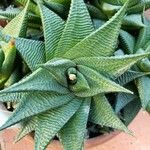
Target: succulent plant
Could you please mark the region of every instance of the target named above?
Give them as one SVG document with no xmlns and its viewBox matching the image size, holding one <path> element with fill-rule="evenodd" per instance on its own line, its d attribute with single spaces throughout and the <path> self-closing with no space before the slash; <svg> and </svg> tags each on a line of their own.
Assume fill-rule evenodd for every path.
<svg viewBox="0 0 150 150">
<path fill-rule="evenodd" d="M 135 40 L 134 36 L 130 33 L 123 31 L 122 31 L 120 35 L 121 37 L 121 41 L 124 48 L 124 52 L 129 54 L 134 53 L 139 53 L 143 54 L 149 52 L 150 50 L 149 46 L 149 42 L 150 38 L 149 39 L 150 29 L 150 22 L 144 15 L 143 17 L 143 21 L 144 27 L 140 29 L 138 38 Z M 150 63 L 148 58 L 146 58 L 139 62 L 138 62 L 137 66 L 132 69 L 132 70 L 140 72 L 141 74 L 145 73 L 145 76 L 144 76 L 137 78 L 136 83 L 137 89 L 141 100 L 142 106 L 145 110 L 150 111 L 149 107 L 150 103 L 149 94 L 150 94 L 148 89 L 150 81 L 149 77 L 150 67 Z"/>
<path fill-rule="evenodd" d="M 126 85 L 135 79 L 139 80 L 142 77 L 148 74 L 142 71 L 131 69 L 141 65 L 141 63 L 150 56 L 149 52 L 144 50 L 144 53 L 137 54 L 131 52 L 133 45 L 131 35 L 129 39 L 124 36 L 129 35 L 126 31 L 121 30 L 121 26 L 126 12 L 131 5 L 131 1 L 127 0 L 119 9 L 109 20 L 97 29 L 95 29 L 91 18 L 87 8 L 89 8 L 83 0 L 72 0 L 67 21 L 64 20 L 47 6 L 48 4 L 40 0 L 34 1 L 22 1 L 25 6 L 17 16 L 16 14 L 2 31 L 2 39 L 10 43 L 13 37 L 13 47 L 19 54 L 25 62 L 31 71 L 31 73 L 26 75 L 22 80 L 0 91 L 0 102 L 16 102 L 17 106 L 12 115 L 4 125 L 0 129 L 0 131 L 17 123 L 22 123 L 22 128 L 15 141 L 17 141 L 33 131 L 35 132 L 35 150 L 44 150 L 51 140 L 57 135 L 63 145 L 65 150 L 80 150 L 82 149 L 88 122 L 124 131 L 130 134 L 132 134 L 115 113 L 110 103 L 108 93 L 115 93 L 117 97 L 116 109 L 117 114 L 125 105 L 124 118 L 128 120 L 124 124 L 128 124 L 133 117 L 129 113 L 131 106 L 135 105 L 138 109 L 141 103 L 133 101 L 139 98 L 134 84 Z M 43 42 L 40 38 L 34 39 L 28 37 L 28 29 L 34 18 L 41 19 L 42 26 L 39 30 L 43 31 L 44 38 Z M 116 51 L 119 33 L 124 46 L 125 50 L 129 51 L 128 55 L 118 55 Z M 133 103 L 128 102 L 119 104 L 119 98 L 122 103 L 123 98 L 129 97 Z M 68 3 L 60 3 L 68 7 Z M 37 12 L 32 11 L 33 5 Z M 1 80 L 4 75 L 1 71 Z M 132 46 L 128 48 L 128 42 Z M 3 65 L 4 59 L 1 64 Z"/>
</svg>

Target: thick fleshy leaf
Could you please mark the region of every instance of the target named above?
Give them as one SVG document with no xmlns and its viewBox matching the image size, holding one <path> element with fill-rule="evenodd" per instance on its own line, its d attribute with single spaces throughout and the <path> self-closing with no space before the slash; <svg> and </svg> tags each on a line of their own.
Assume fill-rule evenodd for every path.
<svg viewBox="0 0 150 150">
<path fill-rule="evenodd" d="M 94 97 L 92 102 L 91 105 L 92 105 L 90 117 L 90 121 L 95 122 L 93 123 L 98 124 L 102 126 L 105 126 L 120 130 L 124 131 L 128 133 L 130 133 L 130 132 L 127 128 L 115 114 L 111 106 L 108 101 L 104 95 L 98 95 Z"/>
<path fill-rule="evenodd" d="M 98 29 L 94 32 L 93 32 L 88 36 L 71 49 L 69 51 L 68 50 L 64 56 L 66 58 L 72 59 L 82 57 L 89 56 L 87 57 L 94 56 L 108 56 L 112 55 L 115 50 L 115 49 L 117 42 L 117 38 L 119 34 L 120 29 L 122 20 L 124 16 L 128 3 L 126 3 L 111 19 Z"/>
<path fill-rule="evenodd" d="M 141 28 L 145 26 L 142 21 L 142 17 L 141 14 L 130 14 L 132 15 L 127 15 L 124 19 L 122 24 L 124 25 L 122 26 L 126 26 L 131 29 L 137 29 Z"/>
<path fill-rule="evenodd" d="M 0 15 L 5 17 L 11 20 L 12 19 L 16 17 L 20 12 L 21 10 L 18 8 L 10 8 L 9 10 L 9 8 L 6 10 L 0 10 Z"/>
<path fill-rule="evenodd" d="M 0 47 L 0 71 L 3 64 L 3 60 L 4 62 L 5 56 L 4 52 Z"/>
<path fill-rule="evenodd" d="M 63 33 L 58 44 L 57 50 L 55 52 L 55 57 L 61 57 L 69 50 L 73 47 L 79 42 L 87 36 L 93 31 L 94 31 L 94 28 L 87 9 L 85 3 L 84 4 L 83 0 L 72 0 L 71 6 L 68 19 L 66 23 L 65 28 L 64 27 Z"/>
<path fill-rule="evenodd" d="M 0 94 L 0 101 L 3 102 L 20 102 L 20 101 L 26 94 L 27 93 L 23 93 L 19 92 L 21 93 L 17 92 L 19 93 L 11 93 L 7 94 L 9 93 Z"/>
<path fill-rule="evenodd" d="M 17 142 L 23 138 L 25 136 L 33 131 L 35 131 L 35 130 L 37 123 L 37 116 L 33 116 L 35 117 L 32 117 L 27 120 L 23 121 L 24 122 L 20 125 L 22 126 L 19 132 L 15 138 L 15 142 Z"/>
<path fill-rule="evenodd" d="M 143 108 L 146 109 L 148 104 L 149 104 L 150 100 L 150 90 L 149 92 L 150 86 L 150 78 L 147 76 L 142 77 L 137 79 L 137 84 L 138 90 L 142 105 Z"/>
<path fill-rule="evenodd" d="M 82 102 L 82 104 L 79 109 L 76 113 L 67 123 L 62 129 L 59 133 L 59 138 L 64 147 L 65 150 L 78 150 L 82 149 L 82 147 L 84 143 L 84 138 L 86 130 L 86 127 L 88 119 L 90 108 L 90 106 L 91 100 L 88 98 Z"/>
<path fill-rule="evenodd" d="M 139 72 L 130 70 L 126 72 L 120 76 L 116 79 L 116 82 L 121 85 L 124 85 L 138 78 L 143 76 L 150 75 L 150 72 L 145 72 L 147 73 L 143 72 Z"/>
<path fill-rule="evenodd" d="M 103 12 L 101 9 L 99 9 L 93 5 L 87 4 L 87 7 L 90 14 L 91 18 L 95 18 L 96 20 L 96 18 L 102 20 L 108 19 L 107 18 L 107 17 Z"/>
<path fill-rule="evenodd" d="M 126 71 L 138 61 L 146 57 L 150 56 L 150 53 L 148 53 L 146 54 L 126 55 L 122 56 L 108 57 L 84 57 L 75 59 L 75 61 L 77 64 L 78 65 L 83 65 L 91 68 L 94 69 L 103 74 L 107 74 L 111 76 L 115 76 L 117 77 L 121 75 Z"/>
<path fill-rule="evenodd" d="M 145 25 L 140 31 L 136 44 L 135 48 L 135 52 L 137 52 L 140 48 L 144 48 L 149 41 L 150 39 L 150 22 L 145 16 L 144 18 L 144 14 L 142 19 L 143 19 L 144 26 Z"/>
<path fill-rule="evenodd" d="M 44 43 L 39 41 L 37 41 L 21 38 L 17 38 L 15 42 L 16 47 L 19 52 L 31 70 L 34 71 L 36 69 L 38 64 L 41 64 L 45 62 L 46 60 L 44 51 L 45 51 Z"/>
<path fill-rule="evenodd" d="M 125 107 L 123 113 L 124 111 L 124 119 L 125 125 L 127 125 L 128 126 L 138 113 L 141 109 L 141 104 L 139 99 L 136 99 L 132 101 Z"/>
<path fill-rule="evenodd" d="M 2 33 L 6 35 L 8 35 L 12 37 L 24 37 L 26 34 L 27 27 L 28 15 L 28 9 L 30 2 L 30 0 L 28 0 L 28 1 L 25 8 L 18 14 L 20 15 L 17 15 L 13 20 L 12 19 L 10 23 L 6 25 L 7 26 L 3 29 Z"/>
<path fill-rule="evenodd" d="M 35 71 L 30 75 L 9 87 L 1 91 L 0 90 L 0 94 L 6 93 L 23 92 L 56 92 L 60 93 L 65 94 L 69 93 L 68 89 L 62 86 L 58 83 L 50 72 L 45 69 L 39 69 Z"/>
<path fill-rule="evenodd" d="M 120 33 L 120 39 L 122 48 L 125 50 L 126 54 L 133 54 L 134 52 L 135 42 L 135 38 L 129 33 L 123 30 L 121 30 Z"/>
<path fill-rule="evenodd" d="M 79 72 L 83 74 L 85 78 L 88 82 L 90 88 L 88 91 L 88 89 L 83 91 L 77 92 L 74 91 L 74 94 L 80 97 L 87 97 L 96 95 L 102 93 L 119 92 L 132 93 L 132 92 L 124 88 L 112 81 L 108 78 L 107 78 L 95 71 L 87 67 L 79 65 L 78 67 L 79 71 Z"/>
<path fill-rule="evenodd" d="M 75 113 L 79 108 L 82 102 L 81 100 L 75 99 L 68 103 L 68 104 L 56 109 L 48 111 L 49 112 L 44 113 L 39 116 L 38 117 L 38 122 L 37 127 L 35 131 L 35 149 L 38 150 L 44 150 L 45 148 L 49 143 L 52 139 L 59 131 L 69 120 Z"/>
<path fill-rule="evenodd" d="M 19 104 L 17 108 L 12 115 L 8 120 L 0 129 L 1 130 L 8 127 L 13 125 L 17 123 L 22 120 L 45 111 L 58 107 L 67 103 L 72 100 L 73 100 L 74 96 L 72 94 L 62 95 L 55 94 L 41 93 L 33 93 L 26 95 Z"/>
<path fill-rule="evenodd" d="M 55 2 L 48 1 L 44 1 L 44 4 L 50 9 L 60 16 L 64 19 L 66 19 L 68 15 L 69 7 L 65 5 Z"/>
<path fill-rule="evenodd" d="M 54 53 L 56 49 L 61 36 L 62 32 L 64 28 L 64 22 L 59 16 L 43 5 L 39 3 L 38 4 L 40 10 L 42 21 L 44 33 L 45 44 L 46 54 L 46 60 L 51 60 L 49 59 L 53 58 Z"/>
<path fill-rule="evenodd" d="M 8 8 L 5 10 L 0 10 L 0 18 L 3 17 L 7 18 L 5 19 L 7 20 L 9 20 L 7 21 L 11 20 L 17 16 L 22 10 L 23 9 L 17 8 Z M 40 22 L 40 18 L 36 15 L 30 12 L 28 12 L 28 18 L 29 22 L 32 21 L 35 23 L 35 22 L 39 23 Z"/>
<path fill-rule="evenodd" d="M 116 98 L 115 112 L 117 113 L 122 109 L 129 103 L 135 99 L 138 98 L 134 95 L 133 95 L 125 93 L 119 93 Z"/>
<path fill-rule="evenodd" d="M 131 14 L 140 12 L 144 10 L 145 9 L 149 8 L 150 6 L 150 0 L 141 0 L 136 4 L 138 5 L 132 5 L 134 6 L 128 9 L 128 13 L 132 13 Z"/>
<path fill-rule="evenodd" d="M 36 13 L 36 4 L 31 1 L 30 0 L 29 10 L 34 13 Z M 19 4 L 25 7 L 26 4 L 28 0 L 15 0 L 14 3 L 16 3 L 18 5 Z"/>
</svg>

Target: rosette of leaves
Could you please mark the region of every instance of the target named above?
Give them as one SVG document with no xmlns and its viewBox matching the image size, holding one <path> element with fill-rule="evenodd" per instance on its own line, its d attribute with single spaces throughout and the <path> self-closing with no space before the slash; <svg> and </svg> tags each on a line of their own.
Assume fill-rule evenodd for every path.
<svg viewBox="0 0 150 150">
<path fill-rule="evenodd" d="M 123 22 L 122 23 L 122 28 L 128 30 L 133 30 L 141 28 L 144 26 L 142 19 L 142 15 L 144 10 L 148 9 L 150 6 L 150 1 L 148 0 L 132 0 L 134 1 L 130 1 L 129 8 L 128 6 L 127 14 L 124 18 Z M 107 18 L 109 18 L 117 12 L 120 7 L 124 4 L 126 0 L 90 0 L 91 4 L 98 8 L 104 15 L 101 17 L 100 16 L 99 20 L 107 20 Z M 105 16 L 106 16 L 105 19 L 104 18 L 103 16 Z"/>
<path fill-rule="evenodd" d="M 149 45 L 150 37 L 149 39 L 150 31 L 150 21 L 143 15 L 142 21 L 143 20 L 144 27 L 139 30 L 139 35 L 136 41 L 135 38 L 132 34 L 125 31 L 121 31 L 120 34 L 120 39 L 121 43 L 124 48 L 125 55 L 126 54 L 140 53 L 142 54 L 146 53 L 150 51 Z M 146 58 L 137 63 L 137 67 L 132 68 L 133 71 L 138 71 L 139 76 L 136 80 L 136 84 L 135 85 L 137 86 L 138 94 L 140 98 L 142 106 L 144 110 L 150 111 L 149 107 L 150 103 L 150 98 L 149 100 L 150 94 L 149 90 L 150 81 L 149 77 L 150 71 L 150 62 L 148 58 Z M 141 75 L 143 74 L 145 76 L 140 76 L 141 73 Z M 119 107 L 120 104 L 118 104 Z M 119 101 L 117 102 L 120 103 Z M 130 101 L 125 101 L 128 102 Z"/>
<path fill-rule="evenodd" d="M 120 92 L 133 94 L 133 92 L 123 87 L 115 82 L 115 79 L 127 71 L 132 66 L 140 60 L 149 56 L 149 53 L 120 56 L 113 56 L 115 50 L 122 21 L 128 6 L 128 0 L 112 18 L 101 27 L 95 31 L 87 8 L 83 0 L 72 0 L 68 18 L 66 22 L 59 17 L 59 16 L 44 5 L 41 1 L 37 1 L 37 3 L 43 28 L 44 36 L 44 41 L 27 39 L 27 38 L 16 37 L 20 31 L 25 34 L 27 30 L 24 30 L 26 26 L 25 20 L 29 18 L 25 16 L 28 14 L 27 8 L 31 5 L 29 0 L 26 5 L 25 9 L 4 28 L 2 32 L 4 35 L 8 35 L 15 38 L 15 46 L 18 51 L 31 70 L 31 74 L 25 77 L 17 83 L 5 89 L 0 92 L 0 101 L 5 102 L 17 102 L 18 106 L 12 115 L 4 125 L 0 129 L 2 130 L 15 124 L 21 122 L 22 128 L 18 135 L 16 141 L 20 140 L 23 137 L 30 132 L 35 131 L 35 150 L 44 150 L 51 140 L 56 136 L 58 136 L 65 150 L 78 150 L 82 149 L 86 130 L 87 122 L 92 122 L 100 125 L 109 127 L 131 133 L 118 117 L 115 114 L 105 94 Z M 18 25 L 18 28 L 11 28 Z M 23 20 L 23 24 L 19 22 Z"/>
</svg>

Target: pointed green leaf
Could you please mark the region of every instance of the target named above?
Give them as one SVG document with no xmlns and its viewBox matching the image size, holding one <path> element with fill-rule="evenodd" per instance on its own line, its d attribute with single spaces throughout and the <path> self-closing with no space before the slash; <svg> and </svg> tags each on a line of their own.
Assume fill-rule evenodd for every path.
<svg viewBox="0 0 150 150">
<path fill-rule="evenodd" d="M 52 110 L 51 110 L 40 115 L 38 121 L 37 127 L 35 133 L 35 149 L 38 150 L 44 150 L 49 143 L 52 139 L 59 131 L 68 121 L 75 113 L 79 108 L 82 102 L 81 100 L 75 99 L 68 103 L 68 104 L 56 109 Z"/>
<path fill-rule="evenodd" d="M 13 125 L 17 123 L 21 120 L 25 119 L 29 117 L 54 108 L 58 107 L 67 103 L 73 99 L 75 97 L 71 94 L 63 95 L 54 94 L 42 93 L 33 93 L 29 94 L 24 97 L 23 98 L 21 102 L 10 118 L 8 120 L 0 129 L 1 130 L 8 127 Z"/>
<path fill-rule="evenodd" d="M 108 19 L 107 18 L 107 17 L 103 12 L 101 9 L 99 9 L 93 5 L 89 4 L 87 4 L 87 7 L 90 14 L 91 18 L 96 18 L 102 20 Z"/>
<path fill-rule="evenodd" d="M 141 14 L 130 14 L 132 15 L 127 15 L 124 19 L 122 25 L 123 23 L 123 26 L 127 27 L 126 26 L 131 29 L 137 29 L 141 28 L 145 26 L 142 21 L 142 17 Z"/>
<path fill-rule="evenodd" d="M 124 16 L 128 3 L 126 3 L 112 18 L 97 30 L 94 32 L 93 32 L 88 36 L 71 49 L 69 51 L 68 50 L 64 56 L 66 58 L 72 59 L 82 57 L 89 56 L 87 57 L 94 56 L 108 56 L 112 55 L 115 50 L 115 49 L 117 42 L 117 38 L 119 34 L 120 29 L 122 20 Z"/>
<path fill-rule="evenodd" d="M 129 33 L 123 30 L 121 30 L 120 33 L 120 39 L 122 48 L 125 50 L 126 54 L 133 54 L 134 52 L 135 42 L 135 38 Z"/>
<path fill-rule="evenodd" d="M 125 93 L 119 93 L 116 98 L 115 112 L 117 113 L 122 109 L 129 103 L 135 99 L 136 98 L 138 98 L 134 95 L 129 94 Z"/>
<path fill-rule="evenodd" d="M 124 85 L 138 78 L 143 76 L 150 75 L 150 72 L 145 72 L 147 73 L 143 72 L 139 72 L 130 70 L 126 72 L 120 76 L 116 79 L 116 82 L 121 85 Z"/>
<path fill-rule="evenodd" d="M 121 75 L 126 71 L 138 61 L 148 56 L 150 56 L 150 53 L 145 54 L 127 55 L 123 56 L 107 57 L 84 57 L 75 59 L 75 61 L 77 64 L 86 66 L 96 70 L 101 73 L 103 74 L 107 74 L 111 76 L 115 76 L 117 77 Z"/>
<path fill-rule="evenodd" d="M 25 136 L 35 130 L 37 123 L 37 117 L 35 116 L 36 117 L 32 117 L 27 120 L 23 121 L 24 122 L 20 125 L 22 126 L 19 132 L 15 138 L 15 142 L 17 142 L 23 138 Z"/>
<path fill-rule="evenodd" d="M 37 41 L 26 39 L 21 38 L 17 38 L 15 44 L 17 49 L 31 70 L 33 71 L 37 68 L 37 64 L 41 64 L 45 62 L 46 60 L 44 50 L 45 52 L 44 44 L 43 42 Z"/>
<path fill-rule="evenodd" d="M 37 7 L 35 3 L 31 1 L 29 6 L 29 10 L 34 13 L 36 13 L 36 9 Z M 18 6 L 18 4 L 24 7 L 25 7 L 26 4 L 28 0 L 15 0 L 14 3 L 16 3 Z"/>
<path fill-rule="evenodd" d="M 104 95 L 98 95 L 94 97 L 91 105 L 92 105 L 90 117 L 90 121 L 95 122 L 93 123 L 98 124 L 102 126 L 105 126 L 120 130 L 124 131 L 128 133 L 130 133 L 130 132 L 127 128 L 115 114 L 111 106 L 108 101 Z"/>
<path fill-rule="evenodd" d="M 23 93 L 19 92 L 21 93 L 17 92 L 19 93 L 8 93 L 10 94 L 6 93 L 2 93 L 2 95 L 0 92 L 0 101 L 3 102 L 20 102 L 20 101 L 26 94 L 27 93 Z"/>
<path fill-rule="evenodd" d="M 39 69 L 35 71 L 30 75 L 16 83 L 9 87 L 1 91 L 0 92 L 1 93 L 24 92 L 51 92 L 56 92 L 60 93 L 65 94 L 69 93 L 68 89 L 62 86 L 58 83 L 50 72 L 44 69 Z"/>
<path fill-rule="evenodd" d="M 84 143 L 84 138 L 86 130 L 86 127 L 88 119 L 90 109 L 90 105 L 91 101 L 90 99 L 85 99 L 79 109 L 76 113 L 67 123 L 62 129 L 59 133 L 59 138 L 64 147 L 65 150 L 78 150 L 82 149 L 82 147 Z"/>
<path fill-rule="evenodd" d="M 79 67 L 78 65 L 79 72 L 83 74 L 85 78 L 88 82 L 90 88 L 91 89 L 77 92 L 74 91 L 74 94 L 80 97 L 87 97 L 96 95 L 100 93 L 104 93 L 117 92 L 123 92 L 132 93 L 132 92 L 124 88 L 112 81 L 108 78 L 107 78 L 95 71 L 87 67 L 79 65 Z"/>
<path fill-rule="evenodd" d="M 6 25 L 7 26 L 3 29 L 2 33 L 6 35 L 10 35 L 12 37 L 24 37 L 26 34 L 27 27 L 28 13 L 28 9 L 30 2 L 30 0 L 28 0 L 28 1 L 25 8 L 18 14 L 20 15 L 17 15 L 13 20 L 12 19 L 10 23 Z"/>
<path fill-rule="evenodd" d="M 55 57 L 60 57 L 73 47 L 79 42 L 87 36 L 94 30 L 91 19 L 90 18 L 88 11 L 84 2 L 82 1 L 84 0 L 72 0 L 71 6 L 69 14 L 69 17 L 66 23 L 65 27 L 63 31 L 63 33 L 58 44 L 57 50 L 55 52 Z"/>
<path fill-rule="evenodd" d="M 68 15 L 69 7 L 65 5 L 55 2 L 51 2 L 50 0 L 50 2 L 46 1 L 44 1 L 44 4 L 50 9 L 60 16 L 64 19 L 66 19 Z"/>
<path fill-rule="evenodd" d="M 123 112 L 125 125 L 127 125 L 128 126 L 138 113 L 141 109 L 141 104 L 139 99 L 136 99 L 132 101 L 125 107 Z"/>
<path fill-rule="evenodd" d="M 45 44 L 46 54 L 46 60 L 51 60 L 49 59 L 53 58 L 54 52 L 56 49 L 62 33 L 62 31 L 64 27 L 64 22 L 59 16 L 43 5 L 39 3 L 38 4 L 41 15 L 43 27 L 44 33 Z"/>
<path fill-rule="evenodd" d="M 136 4 L 138 5 L 133 5 L 132 7 L 128 9 L 128 13 L 132 13 L 130 14 L 142 12 L 145 8 L 146 9 L 150 8 L 150 0 L 141 0 Z"/>
<path fill-rule="evenodd" d="M 144 48 L 147 43 L 149 42 L 150 38 L 150 22 L 143 14 L 143 19 L 142 17 L 143 22 L 145 25 L 140 31 L 136 44 L 135 48 L 135 52 L 137 52 L 140 48 Z"/>
<path fill-rule="evenodd" d="M 150 78 L 147 76 L 142 77 L 137 79 L 137 84 L 138 90 L 142 105 L 143 108 L 146 109 L 148 104 L 149 104 L 150 100 L 150 90 L 149 92 L 150 86 Z"/>
<path fill-rule="evenodd" d="M 21 9 L 17 8 L 8 8 L 5 10 L 0 10 L 0 15 L 5 17 L 9 19 L 10 20 L 16 17 L 21 11 Z"/>
</svg>

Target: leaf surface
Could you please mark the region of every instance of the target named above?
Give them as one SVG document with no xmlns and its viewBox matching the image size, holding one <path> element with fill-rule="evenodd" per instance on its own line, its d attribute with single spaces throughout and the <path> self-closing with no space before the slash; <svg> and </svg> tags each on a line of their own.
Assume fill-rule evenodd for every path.
<svg viewBox="0 0 150 150">
<path fill-rule="evenodd" d="M 94 31 L 94 27 L 93 27 L 91 19 L 85 4 L 83 1 L 84 0 L 72 0 L 71 6 L 67 22 L 66 23 L 66 24 L 61 37 L 56 51 L 55 52 L 55 57 L 61 57 L 69 50 L 73 47 L 79 42 L 87 36 L 93 31 Z"/>
<path fill-rule="evenodd" d="M 105 126 L 113 128 L 124 131 L 128 133 L 130 133 L 130 132 L 127 128 L 115 114 L 111 106 L 108 101 L 104 95 L 98 95 L 94 97 L 91 105 L 92 105 L 91 111 L 90 120 L 91 121 L 102 126 Z"/>
<path fill-rule="evenodd" d="M 118 56 L 112 57 L 84 57 L 75 59 L 75 62 L 79 65 L 83 65 L 91 68 L 98 71 L 99 72 L 103 74 L 109 74 L 111 76 L 116 76 L 116 77 L 121 75 L 126 71 L 138 61 L 146 57 L 150 56 L 150 53 L 142 54 L 143 55 L 139 54 L 131 55 Z"/>
<path fill-rule="evenodd" d="M 75 99 L 69 103 L 68 104 L 61 107 L 57 109 L 51 110 L 45 113 L 46 114 L 40 114 L 42 115 L 38 116 L 39 120 L 38 118 L 39 125 L 38 123 L 35 134 L 35 149 L 38 150 L 44 150 L 45 148 L 49 143 L 52 139 L 59 131 L 68 121 L 75 113 L 79 108 L 81 104 L 82 101 L 77 99 Z"/>
<path fill-rule="evenodd" d="M 119 34 L 120 29 L 122 20 L 124 16 L 128 3 L 126 3 L 113 17 L 102 26 L 94 32 L 93 32 L 88 36 L 85 38 L 71 49 L 69 51 L 68 50 L 64 56 L 66 58 L 73 59 L 81 57 L 86 57 L 86 56 L 90 57 L 91 56 L 111 56 L 115 50 L 115 49 L 117 42 L 117 38 Z"/>
<path fill-rule="evenodd" d="M 71 94 L 64 95 L 48 94 L 44 93 L 39 94 L 35 93 L 33 95 L 33 93 L 25 96 L 19 104 L 17 108 L 12 115 L 8 120 L 0 129 L 1 130 L 8 127 L 13 125 L 17 123 L 22 120 L 32 116 L 49 110 L 60 106 L 65 104 L 72 100 L 75 97 Z"/>
<path fill-rule="evenodd" d="M 42 4 L 38 3 L 39 8 L 42 20 L 43 27 L 44 33 L 45 44 L 46 56 L 46 60 L 51 60 L 49 59 L 53 58 L 54 52 L 56 49 L 62 33 L 64 26 L 64 21 L 56 14 Z"/>
<path fill-rule="evenodd" d="M 63 145 L 65 150 L 78 150 L 82 149 L 82 147 L 84 143 L 84 138 L 86 130 L 86 127 L 88 119 L 90 109 L 90 105 L 91 101 L 89 98 L 86 98 L 82 103 L 79 109 L 75 114 L 67 123 L 62 129 L 59 133 L 59 137 Z"/>
<path fill-rule="evenodd" d="M 17 49 L 31 70 L 34 71 L 36 68 L 37 70 L 37 65 L 40 64 L 44 63 L 46 60 L 44 51 L 45 51 L 44 43 L 40 41 L 31 40 L 22 38 L 17 38 L 15 44 Z"/>
<path fill-rule="evenodd" d="M 90 89 L 88 90 L 81 91 L 79 92 L 75 92 L 74 90 L 74 94 L 80 97 L 87 97 L 96 95 L 102 93 L 119 92 L 123 92 L 132 93 L 132 92 L 124 88 L 112 81 L 108 78 L 107 78 L 95 71 L 87 67 L 83 66 L 79 65 L 81 66 L 78 66 L 79 70 L 79 72 L 83 74 L 87 81 L 89 85 Z"/>
<path fill-rule="evenodd" d="M 12 37 L 25 37 L 26 35 L 27 28 L 28 14 L 28 9 L 30 4 L 30 0 L 28 0 L 26 6 L 14 19 L 10 21 L 10 23 L 6 25 L 2 32 L 3 34 L 8 35 Z"/>
<path fill-rule="evenodd" d="M 35 71 L 30 75 L 16 83 L 9 87 L 1 91 L 0 92 L 1 93 L 6 93 L 23 92 L 55 92 L 65 94 L 69 93 L 68 89 L 60 85 L 51 74 L 49 71 L 39 68 L 41 69 L 39 69 Z"/>
</svg>

